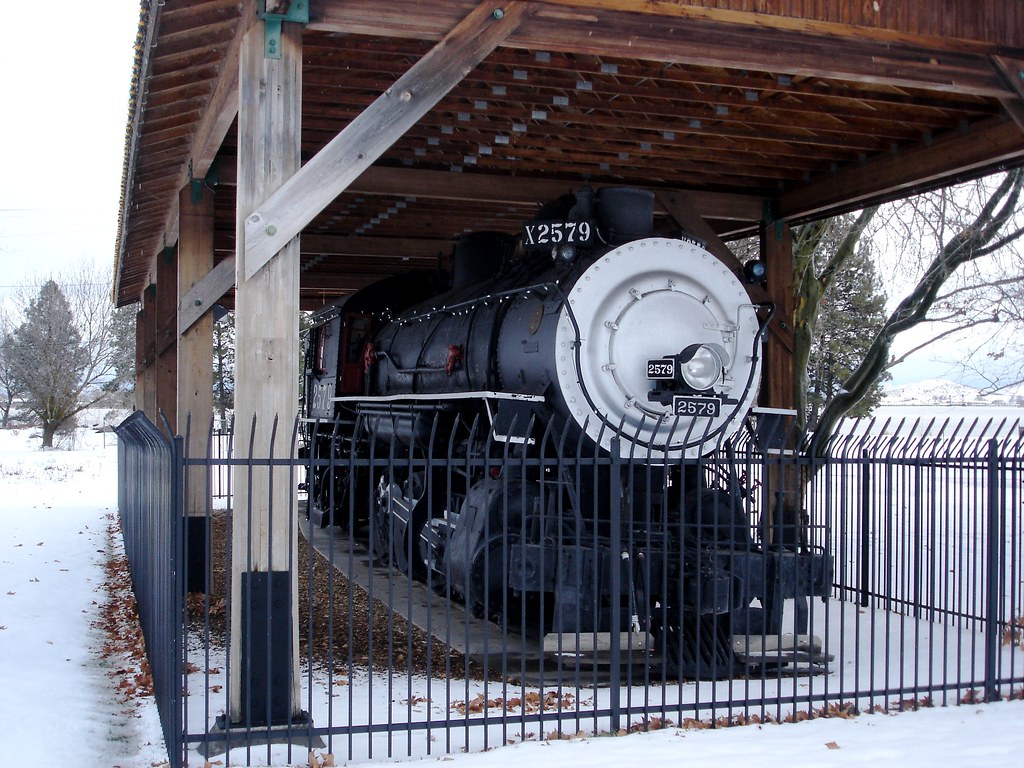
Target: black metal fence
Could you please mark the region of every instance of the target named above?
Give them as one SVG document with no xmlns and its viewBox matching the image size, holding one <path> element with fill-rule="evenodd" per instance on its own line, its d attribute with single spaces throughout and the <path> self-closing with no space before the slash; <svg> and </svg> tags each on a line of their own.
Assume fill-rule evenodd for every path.
<svg viewBox="0 0 1024 768">
<path fill-rule="evenodd" d="M 1024 679 L 1024 546 L 1021 489 L 1021 429 L 1016 422 L 845 423 L 821 462 L 745 437 L 708 458 L 689 460 L 585 452 L 556 439 L 530 450 L 504 441 L 474 454 L 458 446 L 480 445 L 467 424 L 446 433 L 434 425 L 421 443 L 379 424 L 296 424 L 293 457 L 275 460 L 252 449 L 179 457 L 171 475 L 186 487 L 189 466 L 231 474 L 250 487 L 244 502 L 209 501 L 205 516 L 203 592 L 179 601 L 187 582 L 172 521 L 154 535 L 144 521 L 188 488 L 166 493 L 162 466 L 175 461 L 173 447 L 161 449 L 160 473 L 149 471 L 153 450 L 121 426 L 121 509 L 141 610 L 166 620 L 145 628 L 152 658 L 177 671 L 177 684 L 156 682 L 172 764 L 204 764 L 201 755 L 225 754 L 227 764 L 294 763 L 314 744 L 344 760 L 478 750 L 521 740 L 658 728 L 698 720 L 720 724 L 801 718 L 814 713 L 955 703 L 1018 694 Z M 252 564 L 283 551 L 267 579 L 287 586 L 252 600 Z M 300 489 L 283 511 L 263 509 L 281 482 Z M 273 634 L 280 626 L 297 627 L 298 647 L 289 652 Z M 361 428 L 392 435 L 388 441 L 362 439 Z"/>
<path fill-rule="evenodd" d="M 183 559 L 183 526 L 181 497 L 183 460 L 180 439 L 170 440 L 140 411 L 132 414 L 115 429 L 118 439 L 118 465 L 119 473 L 118 506 L 125 547 L 153 678 L 158 710 L 174 768 L 180 765 L 181 751 L 170 747 L 180 743 L 184 725 L 184 695 L 181 662 L 184 653 L 182 565 Z"/>
</svg>

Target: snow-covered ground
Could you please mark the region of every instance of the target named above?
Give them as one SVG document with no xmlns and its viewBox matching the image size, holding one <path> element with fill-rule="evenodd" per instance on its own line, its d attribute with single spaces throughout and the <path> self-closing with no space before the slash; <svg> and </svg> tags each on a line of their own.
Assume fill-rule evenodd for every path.
<svg viewBox="0 0 1024 768">
<path fill-rule="evenodd" d="M 108 561 L 118 555 L 118 542 L 107 535 L 116 507 L 116 447 L 110 435 L 81 430 L 71 451 L 40 451 L 32 430 L 0 431 L 0 627 L 0 766 L 36 765 L 143 768 L 165 762 L 156 710 L 150 698 L 125 698 L 123 687 L 133 679 L 132 661 L 111 650 L 103 625 Z M 688 762 L 699 766 L 726 761 L 745 765 L 846 766 L 881 762 L 906 765 L 987 764 L 1019 758 L 1024 745 L 1024 701 L 930 709 L 897 715 L 873 714 L 847 719 L 821 719 L 796 724 L 751 726 L 710 730 L 671 728 L 647 734 L 557 741 L 540 738 L 478 754 L 433 755 L 428 761 L 451 761 L 466 768 L 503 768 L 528 762 L 569 768 Z M 294 754 L 292 764 L 309 764 L 304 755 Z M 319 750 L 314 765 L 324 762 L 323 750 Z M 266 763 L 253 753 L 252 764 Z"/>
<path fill-rule="evenodd" d="M 76 450 L 39 450 L 38 430 L 0 430 L 0 648 L 0 766 L 20 766 L 41 763 L 59 766 L 148 766 L 166 760 L 156 714 L 150 700 L 139 707 L 116 689 L 128 660 L 104 648 L 109 639 L 102 627 L 102 608 L 107 601 L 105 565 L 118 541 L 107 538 L 116 510 L 116 441 L 113 435 L 79 430 Z"/>
<path fill-rule="evenodd" d="M 930 379 L 899 386 L 890 386 L 885 389 L 881 406 L 952 406 L 977 407 L 1024 406 L 1024 389 L 1018 385 L 995 393 L 985 394 L 977 388 L 944 379 Z"/>
</svg>

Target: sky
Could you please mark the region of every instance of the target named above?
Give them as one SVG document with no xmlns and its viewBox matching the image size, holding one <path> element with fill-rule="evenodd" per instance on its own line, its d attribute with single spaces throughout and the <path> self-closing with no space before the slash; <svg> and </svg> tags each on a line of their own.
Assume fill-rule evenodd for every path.
<svg viewBox="0 0 1024 768">
<path fill-rule="evenodd" d="M 113 267 L 130 88 L 140 0 L 105 0 L 101 3 L 83 3 L 77 0 L 54 0 L 43 5 L 9 2 L 4 4 L 4 25 L 8 34 L 0 50 L 0 71 L 4 71 L 4 120 L 0 122 L 0 146 L 5 147 L 0 195 L 0 297 L 9 294 L 11 285 L 37 285 L 40 278 L 73 269 L 84 261 L 100 266 L 109 276 Z"/>
<path fill-rule="evenodd" d="M 0 573 L 0 757 L 0 766 L 82 766 L 86 768 L 167 768 L 156 709 L 152 697 L 122 699 L 140 669 L 104 631 L 107 600 L 120 601 L 117 590 L 109 590 L 104 565 L 123 551 L 116 529 L 111 529 L 117 504 L 117 448 L 112 435 L 81 427 L 61 450 L 40 451 L 36 429 L 0 430 Z M 706 730 L 672 727 L 652 733 L 555 741 L 544 737 L 555 728 L 550 725 L 516 746 L 442 756 L 435 745 L 432 757 L 400 763 L 415 768 L 449 764 L 452 768 L 515 768 L 526 765 L 590 768 L 660 765 L 822 768 L 849 766 L 1006 766 L 1018 763 L 1024 744 L 1024 700 L 941 707 L 900 714 L 866 714 L 850 719 L 830 718 L 795 724 L 764 725 Z M 233 750 L 230 765 L 322 765 L 326 750 L 317 750 L 316 762 L 308 764 L 301 750 L 289 760 L 283 747 L 275 747 L 270 762 L 259 747 L 247 758 L 242 750 Z M 196 732 L 209 724 L 202 705 L 203 681 L 201 673 L 191 685 L 190 730 Z M 344 739 L 338 739 L 336 765 L 394 765 L 361 757 L 346 761 Z M 363 682 L 354 676 L 337 701 L 369 695 Z M 386 711 L 390 687 L 378 679 L 376 712 Z M 426 701 L 433 694 L 426 690 L 421 700 L 446 712 L 449 702 Z M 206 762 L 192 751 L 189 764 L 198 767 Z M 425 743 L 419 734 L 413 751 L 422 755 Z M 396 739 L 399 754 L 405 749 L 404 735 Z M 118 626 L 121 636 L 130 636 L 131 627 Z M 226 764 L 222 754 L 206 765 Z M 435 733 L 435 744 L 443 744 L 443 735 Z M 327 723 L 320 711 L 316 725 Z"/>
</svg>

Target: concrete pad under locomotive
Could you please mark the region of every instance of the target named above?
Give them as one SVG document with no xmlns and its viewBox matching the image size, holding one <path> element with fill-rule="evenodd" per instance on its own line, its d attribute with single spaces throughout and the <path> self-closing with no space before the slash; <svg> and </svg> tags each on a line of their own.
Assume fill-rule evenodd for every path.
<svg viewBox="0 0 1024 768">
<path fill-rule="evenodd" d="M 573 647 L 587 634 L 635 632 L 652 639 L 669 672 L 688 678 L 735 675 L 751 664 L 823 661 L 819 645 L 806 632 L 806 599 L 829 593 L 832 561 L 795 525 L 780 544 L 770 544 L 749 515 L 748 490 L 731 444 L 757 400 L 762 340 L 773 307 L 752 302 L 740 280 L 698 241 L 677 233 L 654 233 L 653 195 L 636 189 L 584 190 L 545 206 L 518 236 L 481 232 L 458 241 L 451 275 L 408 272 L 381 281 L 316 314 L 306 351 L 305 435 L 311 470 L 308 481 L 310 515 L 364 537 L 378 559 L 443 594 L 455 594 L 479 617 Z M 782 640 L 782 601 L 797 600 L 796 640 Z"/>
</svg>

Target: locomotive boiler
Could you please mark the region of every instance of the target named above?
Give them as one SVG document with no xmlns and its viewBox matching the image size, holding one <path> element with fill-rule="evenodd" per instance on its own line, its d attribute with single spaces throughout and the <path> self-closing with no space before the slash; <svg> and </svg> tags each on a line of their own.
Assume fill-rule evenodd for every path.
<svg viewBox="0 0 1024 768">
<path fill-rule="evenodd" d="M 316 314 L 306 348 L 305 431 L 310 459 L 309 514 L 364 537 L 378 559 L 444 593 L 457 594 L 476 615 L 539 637 L 633 630 L 653 639 L 658 655 L 674 673 L 689 677 L 726 676 L 754 658 L 749 639 L 780 635 L 783 599 L 824 595 L 830 584 L 828 558 L 796 531 L 785 546 L 768 543 L 750 513 L 749 467 L 738 469 L 732 442 L 754 407 L 760 378 L 762 339 L 773 308 L 752 302 L 742 282 L 699 241 L 677 232 L 655 232 L 653 195 L 641 189 L 583 189 L 545 206 L 516 234 L 481 232 L 459 238 L 449 274 L 416 271 L 383 280 Z"/>
</svg>

